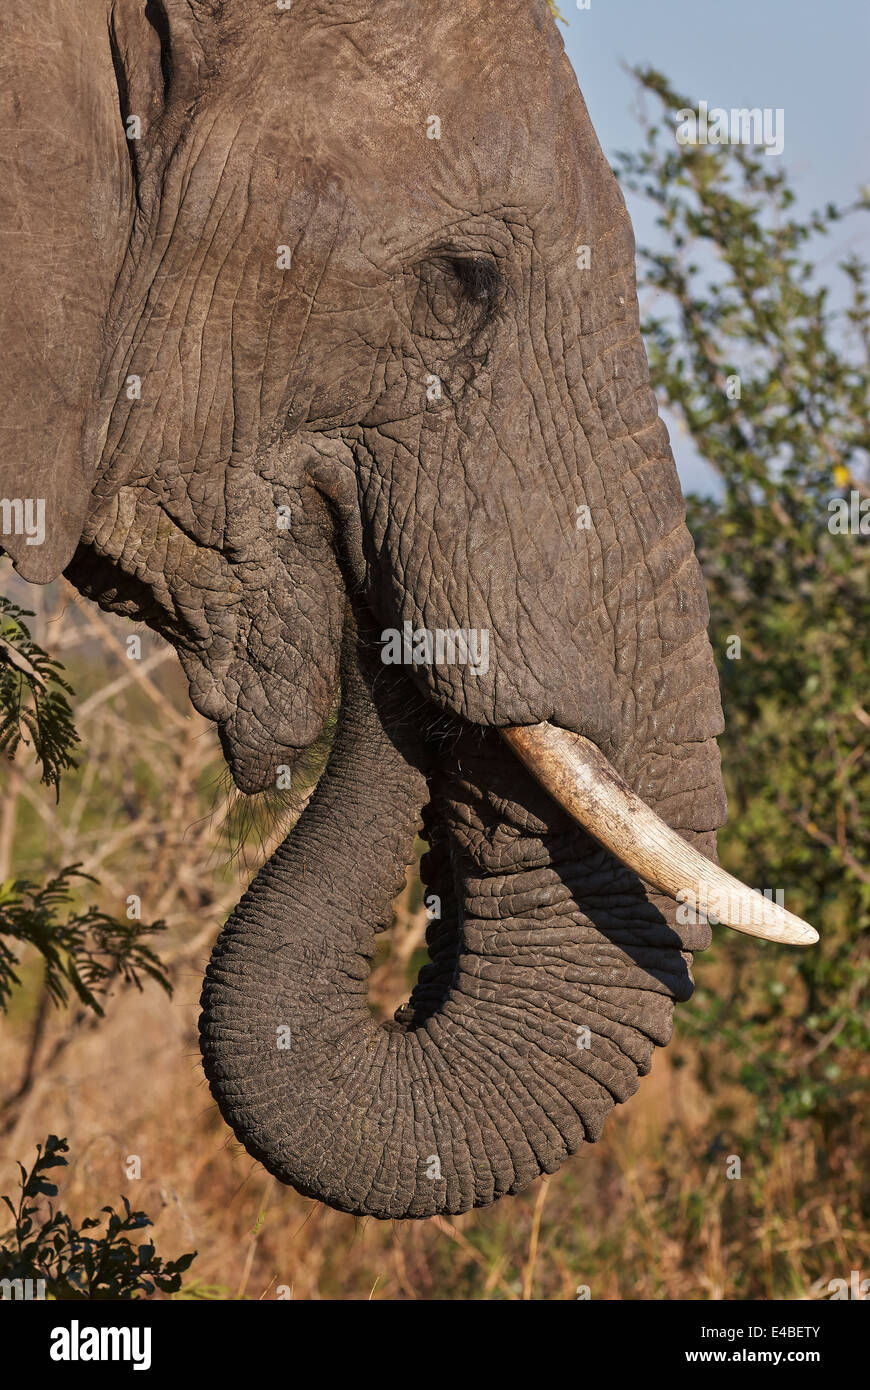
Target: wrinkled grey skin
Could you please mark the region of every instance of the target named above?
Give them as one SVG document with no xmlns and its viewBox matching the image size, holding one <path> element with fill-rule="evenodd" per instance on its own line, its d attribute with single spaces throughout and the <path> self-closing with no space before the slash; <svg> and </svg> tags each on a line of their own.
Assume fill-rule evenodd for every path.
<svg viewBox="0 0 870 1390">
<path fill-rule="evenodd" d="M 236 1135 L 277 1177 L 341 1209 L 389 1218 L 461 1211 L 517 1190 L 597 1136 L 611 1105 L 630 1096 L 671 1031 L 673 1003 L 691 994 L 690 954 L 708 944 L 708 927 L 675 925 L 674 911 L 567 819 L 513 759 L 494 729 L 546 720 L 591 737 L 649 805 L 711 857 L 725 810 L 716 742 L 721 716 L 705 601 L 666 431 L 658 418 L 638 324 L 632 229 L 544 0 L 297 0 L 288 13 L 266 0 L 92 0 L 77 7 L 9 0 L 2 89 L 13 176 L 4 190 L 3 378 L 7 426 L 33 495 L 47 498 L 49 534 L 40 552 L 5 538 L 23 574 L 42 582 L 60 570 L 103 607 L 142 618 L 176 646 L 196 708 L 215 721 L 237 786 L 258 792 L 315 741 L 342 691 L 339 727 L 328 768 L 306 813 L 246 894 L 218 940 L 203 990 L 202 1049 L 213 1092 Z M 432 961 L 394 1024 L 377 1027 L 365 1001 L 375 931 L 386 925 L 425 805 L 426 882 L 442 903 L 429 934 Z M 385 666 L 377 659 L 380 631 L 413 627 L 488 629 L 489 671 L 463 665 Z M 123 117 L 141 115 L 142 139 L 125 141 Z M 441 140 L 426 138 L 430 115 L 441 118 Z M 58 121 L 63 140 L 36 139 Z"/>
</svg>

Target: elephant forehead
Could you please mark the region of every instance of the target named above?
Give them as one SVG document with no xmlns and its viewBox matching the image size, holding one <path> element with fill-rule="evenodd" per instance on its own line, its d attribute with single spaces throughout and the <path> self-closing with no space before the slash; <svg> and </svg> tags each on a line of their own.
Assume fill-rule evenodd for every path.
<svg viewBox="0 0 870 1390">
<path fill-rule="evenodd" d="M 301 5 L 271 27 L 266 52 L 248 43 L 249 74 L 233 101 L 258 128 L 257 152 L 275 168 L 278 192 L 303 185 L 322 196 L 331 190 L 372 227 L 398 230 L 405 243 L 412 245 L 436 234 L 455 214 L 505 210 L 535 223 L 536 235 L 561 237 L 566 219 L 575 221 L 591 200 L 585 184 L 607 170 L 557 34 L 549 20 L 539 29 L 536 22 L 537 1 L 457 4 L 426 3 L 364 6 Z"/>
</svg>

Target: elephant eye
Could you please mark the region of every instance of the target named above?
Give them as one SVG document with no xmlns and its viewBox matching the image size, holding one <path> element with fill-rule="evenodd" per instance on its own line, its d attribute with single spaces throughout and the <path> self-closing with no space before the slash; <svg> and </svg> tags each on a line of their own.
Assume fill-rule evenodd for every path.
<svg viewBox="0 0 870 1390">
<path fill-rule="evenodd" d="M 458 284 L 463 305 L 468 310 L 473 311 L 474 326 L 479 329 L 489 323 L 494 316 L 502 296 L 504 285 L 500 271 L 491 259 L 479 257 L 456 257 L 451 262 L 451 268 Z"/>
<path fill-rule="evenodd" d="M 417 291 L 412 300 L 412 321 L 415 333 L 425 338 L 456 342 L 456 338 L 467 339 L 475 337 L 494 319 L 505 290 L 503 278 L 495 262 L 487 257 L 444 253 L 416 266 Z"/>
</svg>

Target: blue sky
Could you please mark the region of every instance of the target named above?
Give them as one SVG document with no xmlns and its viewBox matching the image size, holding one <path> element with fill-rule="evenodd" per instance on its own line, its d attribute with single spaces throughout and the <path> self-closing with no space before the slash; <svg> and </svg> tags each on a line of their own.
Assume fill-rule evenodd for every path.
<svg viewBox="0 0 870 1390">
<path fill-rule="evenodd" d="M 865 0 L 736 0 L 718 4 L 693 0 L 591 0 L 590 10 L 577 10 L 575 0 L 560 0 L 559 7 L 569 23 L 560 27 L 601 144 L 612 162 L 616 150 L 638 148 L 641 138 L 636 116 L 636 88 L 622 65 L 650 64 L 663 72 L 677 90 L 712 106 L 782 108 L 785 114 L 785 148 L 776 163 L 787 168 L 802 209 L 851 200 L 858 185 L 870 181 L 870 159 L 867 154 L 870 131 L 870 7 Z M 715 491 L 715 478 L 668 420 L 684 490 Z M 641 200 L 628 198 L 639 246 L 654 237 L 652 214 Z M 832 242 L 833 262 L 849 248 L 857 250 L 860 222 Z"/>
</svg>

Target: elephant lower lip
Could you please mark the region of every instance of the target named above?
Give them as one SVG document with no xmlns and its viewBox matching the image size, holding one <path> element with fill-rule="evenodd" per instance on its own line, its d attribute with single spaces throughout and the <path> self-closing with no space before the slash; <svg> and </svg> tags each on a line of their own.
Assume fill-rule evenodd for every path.
<svg viewBox="0 0 870 1390">
<path fill-rule="evenodd" d="M 290 791 L 294 786 L 294 775 L 301 759 L 307 750 L 303 748 L 282 746 L 267 743 L 257 744 L 241 741 L 235 731 L 228 727 L 226 722 L 221 721 L 218 725 L 218 733 L 222 751 L 236 788 L 242 793 L 250 795 L 271 791 Z"/>
<path fill-rule="evenodd" d="M 340 690 L 336 686 L 331 703 L 331 709 L 316 736 L 302 744 L 282 743 L 272 735 L 266 721 L 235 711 L 231 717 L 216 719 L 221 749 L 237 790 L 246 795 L 273 793 L 285 799 L 298 816 L 306 797 L 322 772 L 334 734 L 340 705 Z"/>
</svg>

